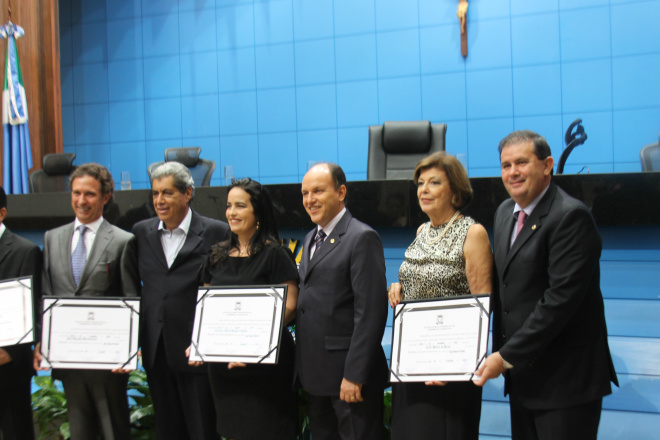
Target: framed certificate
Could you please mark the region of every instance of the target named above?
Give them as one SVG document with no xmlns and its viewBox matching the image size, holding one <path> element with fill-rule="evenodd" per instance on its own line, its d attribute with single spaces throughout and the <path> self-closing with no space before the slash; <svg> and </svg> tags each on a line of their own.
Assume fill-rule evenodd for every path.
<svg viewBox="0 0 660 440">
<path fill-rule="evenodd" d="M 32 276 L 0 281 L 0 347 L 28 343 L 34 342 L 34 308 L 32 290 Z"/>
<path fill-rule="evenodd" d="M 41 350 L 43 358 L 41 366 L 56 368 L 83 369 L 97 369 L 110 370 L 119 368 L 128 369 L 137 369 L 137 362 L 140 300 L 136 298 L 77 298 L 43 297 L 43 320 Z"/>
<path fill-rule="evenodd" d="M 394 317 L 390 381 L 395 382 L 456 381 L 467 381 L 472 379 L 475 371 L 486 356 L 488 343 L 490 296 L 486 294 L 437 299 L 402 302 L 395 307 Z"/>
<path fill-rule="evenodd" d="M 209 362 L 235 362 L 274 364 L 278 361 L 280 340 L 283 325 L 287 291 L 287 285 L 204 287 L 199 289 L 192 338 L 190 360 Z"/>
</svg>

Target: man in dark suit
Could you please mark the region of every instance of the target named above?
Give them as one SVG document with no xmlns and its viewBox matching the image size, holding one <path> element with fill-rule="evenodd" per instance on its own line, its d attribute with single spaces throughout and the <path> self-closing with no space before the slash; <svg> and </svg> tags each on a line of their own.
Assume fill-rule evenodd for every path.
<svg viewBox="0 0 660 440">
<path fill-rule="evenodd" d="M 300 266 L 300 287 L 296 323 L 296 370 L 303 387 L 308 392 L 309 412 L 312 434 L 315 440 L 334 439 L 382 439 L 383 390 L 387 382 L 387 363 L 381 344 L 387 317 L 386 279 L 383 247 L 379 236 L 373 229 L 357 220 L 345 209 L 346 179 L 343 171 L 337 164 L 317 164 L 307 172 L 302 183 L 303 204 L 312 221 L 319 226 L 306 235 L 303 245 L 304 249 Z"/>
<path fill-rule="evenodd" d="M 502 179 L 511 198 L 502 203 L 496 212 L 494 227 L 494 250 L 499 289 L 493 297 L 493 351 L 477 373 L 481 377 L 474 381 L 479 385 L 505 372 L 505 391 L 510 397 L 513 440 L 596 439 L 600 417 L 603 396 L 611 393 L 611 381 L 618 385 L 609 350 L 600 281 L 599 259 L 602 247 L 601 238 L 589 209 L 551 182 L 553 163 L 549 146 L 544 138 L 531 131 L 517 131 L 504 138 L 499 145 Z"/>
<path fill-rule="evenodd" d="M 75 217 L 73 222 L 46 232 L 44 239 L 43 284 L 43 296 L 82 297 L 139 297 L 135 236 L 108 223 L 102 216 L 104 207 L 113 197 L 114 181 L 106 167 L 93 163 L 88 163 L 77 168 L 70 177 L 71 201 Z M 101 431 L 106 440 L 122 440 L 130 437 L 130 425 L 127 392 L 128 375 L 116 371 L 53 369 L 52 377 L 62 381 L 67 399 L 67 406 L 72 440 L 85 440 L 97 438 Z M 35 367 L 40 369 L 41 356 L 38 343 L 34 353 Z"/>
<path fill-rule="evenodd" d="M 21 344 L 0 348 L 0 405 L 0 437 L 4 440 L 34 440 L 34 435 L 31 402 L 31 379 L 34 374 L 32 366 L 32 349 L 31 344 Z M 30 241 L 14 234 L 2 223 L 7 215 L 7 198 L 4 190 L 0 185 L 0 281 L 14 278 L 33 276 L 32 292 L 36 315 L 36 308 L 39 303 L 41 279 L 42 256 L 40 248 Z"/>
<path fill-rule="evenodd" d="M 194 194 L 194 182 L 189 170 L 180 163 L 168 162 L 153 170 L 151 177 L 153 204 L 158 217 L 138 222 L 132 229 L 138 240 L 139 272 L 143 283 L 141 303 L 141 341 L 143 360 L 154 402 L 157 437 L 161 440 L 201 440 L 217 438 L 215 410 L 206 370 L 189 366 L 184 350 L 190 346 L 198 289 L 197 274 L 212 245 L 228 238 L 229 228 L 226 223 L 201 216 L 189 207 Z"/>
</svg>

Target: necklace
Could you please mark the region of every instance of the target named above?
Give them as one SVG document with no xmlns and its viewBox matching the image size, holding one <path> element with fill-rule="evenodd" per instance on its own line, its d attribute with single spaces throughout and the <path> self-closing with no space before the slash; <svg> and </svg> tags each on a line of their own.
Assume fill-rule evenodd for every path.
<svg viewBox="0 0 660 440">
<path fill-rule="evenodd" d="M 459 215 L 459 211 L 456 212 L 439 235 L 432 239 L 430 236 L 430 230 L 432 229 L 432 225 L 433 224 L 429 223 L 429 227 L 426 232 L 426 242 L 431 245 L 436 243 L 442 239 L 446 234 L 453 224 Z"/>
<path fill-rule="evenodd" d="M 242 247 L 240 241 L 237 246 L 239 254 L 239 258 L 241 256 L 245 256 L 249 255 L 249 246 Z"/>
</svg>

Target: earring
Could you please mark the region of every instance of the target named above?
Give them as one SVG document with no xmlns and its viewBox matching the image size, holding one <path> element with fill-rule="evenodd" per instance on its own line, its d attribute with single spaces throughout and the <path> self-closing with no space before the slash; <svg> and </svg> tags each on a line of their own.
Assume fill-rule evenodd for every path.
<svg viewBox="0 0 660 440">
<path fill-rule="evenodd" d="M 257 220 L 256 230 L 259 230 L 260 224 L 259 220 L 258 222 Z"/>
</svg>

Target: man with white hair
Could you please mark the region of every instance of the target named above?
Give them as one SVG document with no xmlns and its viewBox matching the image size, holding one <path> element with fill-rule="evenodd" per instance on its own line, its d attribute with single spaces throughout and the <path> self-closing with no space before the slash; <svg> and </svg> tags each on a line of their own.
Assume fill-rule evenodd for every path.
<svg viewBox="0 0 660 440">
<path fill-rule="evenodd" d="M 138 243 L 139 274 L 143 284 L 141 300 L 141 341 L 143 360 L 154 402 L 157 438 L 164 440 L 196 440 L 217 439 L 215 410 L 206 370 L 189 366 L 184 350 L 190 345 L 198 287 L 196 275 L 211 246 L 227 238 L 230 229 L 226 223 L 199 215 L 189 207 L 194 194 L 194 181 L 188 168 L 178 162 L 166 162 L 151 173 L 153 204 L 158 217 L 139 222 L 132 228 Z"/>
</svg>

